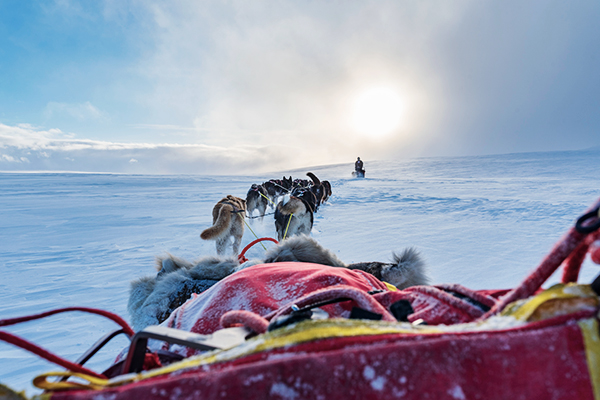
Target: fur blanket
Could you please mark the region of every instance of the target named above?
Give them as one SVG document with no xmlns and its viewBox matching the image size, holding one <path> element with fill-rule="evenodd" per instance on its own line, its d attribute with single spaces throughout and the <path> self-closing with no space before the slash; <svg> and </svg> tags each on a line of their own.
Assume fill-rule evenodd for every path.
<svg viewBox="0 0 600 400">
<path fill-rule="evenodd" d="M 350 264 L 345 264 L 332 252 L 324 248 L 311 237 L 300 235 L 289 238 L 267 252 L 264 259 L 248 261 L 240 265 L 235 257 L 204 257 L 193 263 L 171 255 L 157 258 L 158 274 L 154 277 L 145 277 L 132 281 L 128 306 L 131 322 L 135 330 L 140 330 L 150 325 L 156 325 L 162 322 L 177 308 L 187 301 L 195 293 L 201 293 L 215 284 L 220 280 L 240 270 L 254 265 L 290 261 L 313 263 L 336 267 L 362 270 L 373 275 L 378 279 L 389 283 L 400 289 L 415 285 L 425 285 L 429 283 L 425 265 L 416 250 L 409 248 L 403 251 L 400 255 L 394 254 L 392 263 L 373 262 Z"/>
</svg>

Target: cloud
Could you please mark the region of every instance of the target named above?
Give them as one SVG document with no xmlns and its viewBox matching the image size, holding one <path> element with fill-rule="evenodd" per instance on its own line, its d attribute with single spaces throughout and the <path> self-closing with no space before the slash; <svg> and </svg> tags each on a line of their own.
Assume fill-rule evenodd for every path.
<svg viewBox="0 0 600 400">
<path fill-rule="evenodd" d="M 56 102 L 48 102 L 43 112 L 45 118 L 49 119 L 57 117 L 70 117 L 80 121 L 91 120 L 96 120 L 107 119 L 108 115 L 94 106 L 88 101 L 88 102 L 72 104 Z"/>
<path fill-rule="evenodd" d="M 260 146 L 245 145 L 226 147 L 192 144 L 123 143 L 80 139 L 57 130 L 45 130 L 28 125 L 11 126 L 0 123 L 0 165 L 3 170 L 45 170 L 163 174 L 189 173 L 194 174 L 227 174 L 242 173 L 249 174 L 285 168 L 297 168 L 305 164 L 290 162 L 287 156 L 293 149 L 282 145 Z"/>
<path fill-rule="evenodd" d="M 396 88 L 411 101 L 411 116 L 415 116 L 408 125 L 413 132 L 397 132 L 400 145 L 424 124 L 430 129 L 436 107 L 436 79 L 421 79 L 430 69 L 426 55 L 421 54 L 422 46 L 433 35 L 459 24 L 465 6 L 460 3 L 450 7 L 441 2 L 436 9 L 419 3 L 361 2 L 350 3 L 342 7 L 323 2 L 302 3 L 240 2 L 229 3 L 180 1 L 166 6 L 156 1 L 151 6 L 157 28 L 155 32 L 156 48 L 140 64 L 140 72 L 151 79 L 154 91 L 146 100 L 162 114 L 169 110 L 193 120 L 199 142 L 222 146 L 231 143 L 267 145 L 274 141 L 303 149 L 310 147 L 320 158 L 338 162 L 348 159 L 348 155 L 364 149 L 367 138 L 354 135 L 349 128 L 352 100 L 367 88 L 384 84 Z M 370 143 L 366 145 L 380 156 L 390 147 L 381 143 Z"/>
<path fill-rule="evenodd" d="M 558 1 L 505 2 L 447 1 L 413 2 L 381 1 L 346 2 L 342 8 L 338 2 L 274 2 L 267 1 L 199 2 L 181 0 L 167 5 L 157 1 L 147 4 L 154 21 L 154 50 L 141 60 L 139 70 L 153 85 L 147 101 L 159 113 L 177 115 L 181 120 L 193 121 L 199 142 L 223 146 L 230 142 L 267 145 L 274 140 L 302 149 L 309 147 L 336 163 L 359 150 L 373 157 L 479 153 L 559 149 L 587 146 L 600 125 L 600 118 L 591 109 L 599 103 L 600 79 L 596 73 L 600 59 L 588 56 L 600 50 L 598 42 L 593 40 L 600 32 L 595 21 L 600 14 L 598 2 L 585 1 L 575 8 Z M 407 122 L 389 140 L 380 142 L 351 134 L 348 127 L 351 100 L 371 86 L 391 86 L 407 100 Z"/>
</svg>

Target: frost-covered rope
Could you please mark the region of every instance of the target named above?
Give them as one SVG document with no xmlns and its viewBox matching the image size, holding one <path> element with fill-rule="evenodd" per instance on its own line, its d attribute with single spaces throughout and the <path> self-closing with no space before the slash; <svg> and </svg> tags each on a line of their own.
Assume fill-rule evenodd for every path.
<svg viewBox="0 0 600 400">
<path fill-rule="evenodd" d="M 344 298 L 354 300 L 360 308 L 382 315 L 382 320 L 392 322 L 396 322 L 396 318 L 372 296 L 362 290 L 346 285 L 338 285 L 321 289 L 308 294 L 300 298 L 265 316 L 269 320 L 273 320 L 283 315 L 289 314 L 294 307 L 303 308 L 318 303 L 335 299 Z"/>
<path fill-rule="evenodd" d="M 497 304 L 489 311 L 482 316 L 480 320 L 485 319 L 502 311 L 511 302 L 531 296 L 556 270 L 578 247 L 583 242 L 588 233 L 580 233 L 576 227 L 572 227 L 562 239 L 556 244 L 548 255 L 544 258 L 539 266 L 518 286 L 503 296 Z M 587 210 L 587 215 L 593 210 L 600 208 L 600 199 L 594 205 Z"/>
<path fill-rule="evenodd" d="M 266 333 L 269 324 L 268 320 L 252 312 L 244 310 L 233 310 L 227 312 L 221 317 L 220 322 L 221 327 L 226 328 L 232 327 L 241 324 L 245 327 L 259 334 Z"/>
</svg>

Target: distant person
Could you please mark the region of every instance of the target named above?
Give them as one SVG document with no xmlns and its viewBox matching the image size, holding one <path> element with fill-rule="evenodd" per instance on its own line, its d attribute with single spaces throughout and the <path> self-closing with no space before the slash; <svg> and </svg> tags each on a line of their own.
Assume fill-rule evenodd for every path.
<svg viewBox="0 0 600 400">
<path fill-rule="evenodd" d="M 361 157 L 357 157 L 357 161 L 355 163 L 355 171 L 358 172 L 363 170 L 363 161 L 359 158 Z"/>
<path fill-rule="evenodd" d="M 355 163 L 355 175 L 359 177 L 364 177 L 365 173 L 365 171 L 363 167 L 363 161 L 359 158 L 361 157 L 357 157 L 357 161 Z"/>
</svg>

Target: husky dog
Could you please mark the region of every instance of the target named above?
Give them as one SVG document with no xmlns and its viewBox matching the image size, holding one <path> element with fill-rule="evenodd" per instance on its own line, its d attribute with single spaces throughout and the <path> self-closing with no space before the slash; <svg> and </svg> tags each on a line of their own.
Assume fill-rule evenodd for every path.
<svg viewBox="0 0 600 400">
<path fill-rule="evenodd" d="M 332 194 L 332 189 L 331 185 L 329 181 L 325 180 L 326 181 L 322 181 L 325 191 L 325 196 L 324 194 L 323 202 L 326 202 Z"/>
<path fill-rule="evenodd" d="M 204 230 L 199 236 L 205 240 L 216 240 L 216 246 L 217 254 L 221 255 L 225 253 L 227 247 L 230 241 L 230 237 L 233 237 L 233 244 L 232 248 L 234 256 L 238 254 L 244 230 L 244 220 L 246 208 L 246 200 L 230 195 L 228 195 L 215 205 L 212 211 L 213 219 L 213 226 Z"/>
<path fill-rule="evenodd" d="M 326 195 L 326 190 L 324 186 L 316 175 L 309 171 L 306 175 L 310 177 L 312 181 L 312 185 L 310 186 L 310 190 L 315 196 L 316 200 L 316 204 L 315 211 L 319 207 L 324 200 Z"/>
<path fill-rule="evenodd" d="M 134 329 L 140 330 L 149 325 L 156 325 L 162 322 L 178 307 L 184 303 L 195 293 L 202 293 L 220 280 L 240 270 L 254 265 L 289 261 L 314 263 L 333 267 L 357 269 L 373 274 L 379 279 L 389 283 L 401 290 L 414 285 L 426 285 L 430 282 L 424 262 L 417 251 L 412 248 L 405 249 L 399 256 L 395 254 L 392 263 L 371 262 L 346 264 L 331 251 L 322 247 L 317 241 L 307 235 L 297 235 L 283 241 L 268 251 L 263 260 L 255 259 L 240 265 L 236 257 L 217 256 L 205 257 L 192 263 L 169 254 L 167 256 L 157 257 L 158 274 L 154 277 L 143 277 L 132 282 L 128 304 L 128 309 Z"/>
<path fill-rule="evenodd" d="M 275 225 L 278 235 L 278 240 L 281 241 L 285 238 L 300 234 L 309 234 L 312 229 L 314 218 L 313 213 L 313 209 L 309 203 L 303 198 L 289 195 L 286 195 L 282 201 L 278 203 L 275 212 Z"/>
<path fill-rule="evenodd" d="M 262 184 L 265 189 L 267 190 L 268 196 L 271 200 L 270 205 L 273 206 L 278 203 L 278 198 L 290 192 L 293 184 L 291 175 L 289 179 L 284 176 L 283 175 L 283 179 L 272 179 Z"/>
<path fill-rule="evenodd" d="M 258 210 L 259 215 L 261 219 L 263 218 L 267 207 L 270 201 L 267 190 L 260 184 L 252 184 L 252 185 L 247 194 L 246 199 L 246 206 L 248 215 L 252 216 L 254 210 Z"/>
</svg>

